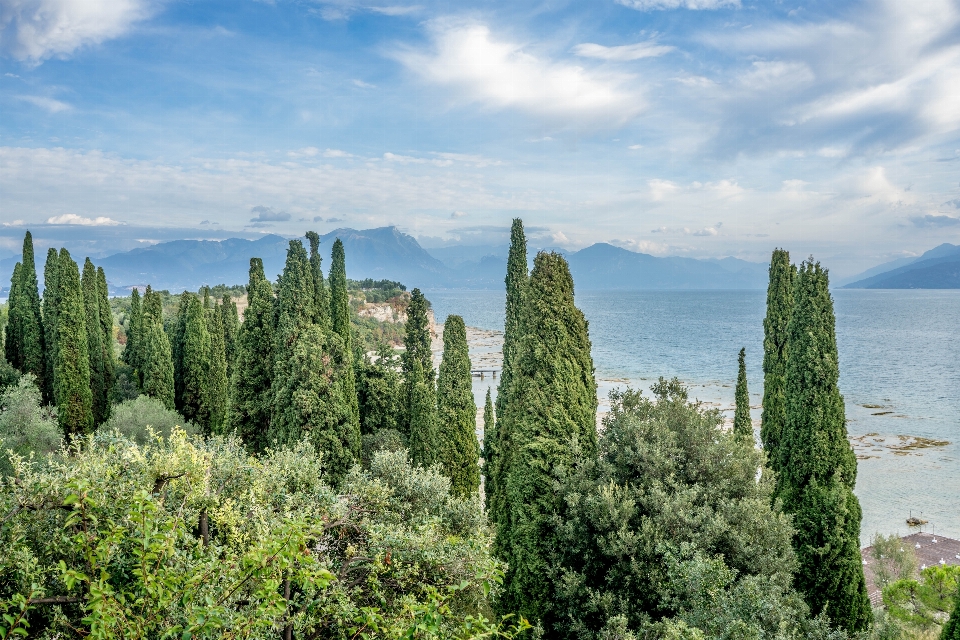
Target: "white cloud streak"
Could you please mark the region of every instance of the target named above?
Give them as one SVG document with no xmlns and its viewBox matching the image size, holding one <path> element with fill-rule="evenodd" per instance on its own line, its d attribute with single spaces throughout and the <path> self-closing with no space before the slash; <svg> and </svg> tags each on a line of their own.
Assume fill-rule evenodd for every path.
<svg viewBox="0 0 960 640">
<path fill-rule="evenodd" d="M 149 0 L 3 0 L 0 4 L 0 46 L 8 54 L 19 60 L 34 63 L 56 56 L 66 57 L 85 45 L 96 45 L 106 40 L 122 36 L 137 22 L 145 19 L 152 14 L 153 8 Z"/>
<path fill-rule="evenodd" d="M 47 111 L 53 114 L 71 110 L 72 106 L 64 102 L 54 99 L 41 96 L 21 95 L 15 97 L 19 100 L 32 104 L 37 107 Z"/>
<path fill-rule="evenodd" d="M 608 47 L 592 43 L 585 43 L 577 45 L 572 49 L 573 54 L 583 57 L 622 62 L 661 56 L 673 51 L 675 47 L 663 45 L 659 45 L 654 42 L 642 42 L 633 44 Z"/>
<path fill-rule="evenodd" d="M 62 215 L 50 217 L 46 220 L 46 224 L 55 225 L 103 226 L 115 226 L 124 224 L 105 216 L 98 216 L 94 218 L 85 217 L 75 214 L 62 214 Z"/>
<path fill-rule="evenodd" d="M 527 52 L 521 44 L 495 38 L 486 25 L 448 21 L 434 21 L 430 27 L 434 48 L 430 53 L 400 48 L 391 54 L 427 82 L 454 89 L 464 101 L 477 103 L 493 109 L 516 109 L 552 120 L 607 126 L 625 123 L 639 113 L 643 104 L 636 90 L 625 88 L 634 78 L 626 75 L 586 69 L 582 67 L 546 59 Z"/>
<path fill-rule="evenodd" d="M 616 0 L 618 4 L 626 6 L 630 8 L 642 11 L 659 10 L 681 9 L 698 10 L 713 10 L 725 8 L 739 8 L 741 5 L 740 0 Z"/>
</svg>

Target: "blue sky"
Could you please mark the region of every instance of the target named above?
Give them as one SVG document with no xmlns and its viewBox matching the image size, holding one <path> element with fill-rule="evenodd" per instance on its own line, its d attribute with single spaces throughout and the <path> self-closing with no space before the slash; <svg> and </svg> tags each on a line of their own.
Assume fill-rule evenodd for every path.
<svg viewBox="0 0 960 640">
<path fill-rule="evenodd" d="M 454 243 L 501 244 L 510 219 L 519 216 L 538 231 L 534 243 L 575 249 L 601 240 L 656 255 L 765 259 L 776 245 L 801 257 L 812 252 L 841 276 L 960 237 L 960 2 L 947 0 L 867 0 L 860 2 L 753 2 L 749 0 L 643 0 L 434 2 L 430 0 L 246 0 L 185 2 L 154 0 L 0 0 L 0 251 L 14 251 L 24 227 L 84 240 L 93 254 L 176 237 L 220 237 L 395 224 L 430 246 Z"/>
</svg>

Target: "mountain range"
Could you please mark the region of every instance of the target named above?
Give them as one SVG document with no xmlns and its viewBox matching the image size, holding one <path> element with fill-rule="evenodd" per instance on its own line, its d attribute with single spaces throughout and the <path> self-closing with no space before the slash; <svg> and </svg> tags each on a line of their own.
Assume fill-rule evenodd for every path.
<svg viewBox="0 0 960 640">
<path fill-rule="evenodd" d="M 869 289 L 953 289 L 960 288 L 960 246 L 944 243 L 915 258 L 903 258 L 880 265 L 851 278 L 845 280 L 844 288 Z"/>
<path fill-rule="evenodd" d="M 423 248 L 416 239 L 393 226 L 364 230 L 341 228 L 320 236 L 325 269 L 331 245 L 338 236 L 344 243 L 349 277 L 399 280 L 411 287 L 501 289 L 506 269 L 507 247 L 492 246 Z M 262 257 L 266 275 L 272 279 L 282 271 L 289 239 L 276 235 L 266 235 L 256 240 L 235 238 L 223 240 L 175 240 L 118 253 L 94 261 L 105 269 L 112 291 L 120 294 L 131 287 L 151 284 L 154 288 L 174 291 L 195 290 L 204 284 L 239 284 L 248 281 L 249 258 Z M 767 265 L 734 259 L 705 260 L 677 257 L 662 258 L 636 252 L 600 242 L 577 252 L 560 251 L 567 257 L 577 288 L 586 290 L 691 289 L 763 289 L 766 285 Z M 17 256 L 0 261 L 0 282 L 7 283 Z M 41 263 L 37 268 L 42 279 Z"/>
</svg>

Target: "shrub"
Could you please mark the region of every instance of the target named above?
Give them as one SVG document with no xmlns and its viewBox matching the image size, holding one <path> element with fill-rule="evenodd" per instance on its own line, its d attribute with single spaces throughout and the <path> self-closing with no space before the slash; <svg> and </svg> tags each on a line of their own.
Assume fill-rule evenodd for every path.
<svg viewBox="0 0 960 640">
<path fill-rule="evenodd" d="M 14 470 L 8 451 L 12 451 L 17 456 L 27 457 L 31 455 L 43 456 L 61 449 L 62 437 L 57 421 L 55 408 L 49 407 L 41 407 L 41 394 L 36 385 L 36 379 L 31 373 L 21 376 L 17 384 L 6 387 L 0 399 L 0 460 L 0 476 L 7 476 Z"/>
<path fill-rule="evenodd" d="M 0 513 L 9 514 L 0 535 L 0 607 L 9 630 L 27 626 L 32 637 L 151 638 L 277 638 L 286 627 L 297 637 L 416 639 L 514 637 L 524 624 L 490 623 L 483 616 L 489 592 L 496 589 L 503 568 L 488 553 L 490 538 L 478 500 L 465 501 L 449 495 L 449 481 L 433 470 L 412 469 L 405 452 L 379 452 L 366 473 L 357 467 L 346 477 L 343 495 L 332 491 L 325 482 L 321 458 L 308 443 L 249 457 L 239 439 L 219 437 L 203 440 L 175 428 L 168 439 L 141 445 L 103 430 L 75 444 L 70 455 L 46 465 L 15 458 L 18 481 L 0 482 Z"/>
<path fill-rule="evenodd" d="M 198 433 L 198 429 L 174 410 L 166 408 L 159 400 L 146 396 L 139 396 L 134 399 L 124 401 L 113 407 L 111 417 L 101 426 L 100 431 L 116 431 L 140 445 L 146 444 L 153 439 L 150 434 L 151 429 L 156 434 L 168 439 L 174 427 L 180 427 L 188 434 Z"/>
<path fill-rule="evenodd" d="M 381 451 L 394 452 L 405 449 L 406 445 L 402 434 L 395 429 L 385 428 L 362 436 L 362 456 L 361 461 L 364 468 L 369 469 L 375 455 Z"/>
</svg>

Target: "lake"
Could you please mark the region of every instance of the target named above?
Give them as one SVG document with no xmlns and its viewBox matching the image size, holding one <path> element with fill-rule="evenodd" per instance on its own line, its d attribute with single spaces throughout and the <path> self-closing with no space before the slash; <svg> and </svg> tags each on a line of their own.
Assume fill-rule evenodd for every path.
<svg viewBox="0 0 960 640">
<path fill-rule="evenodd" d="M 905 520 L 911 513 L 931 522 L 923 529 L 960 539 L 960 290 L 834 290 L 841 372 L 840 387 L 845 399 L 849 432 L 860 462 L 856 491 L 863 509 L 862 541 L 865 545 L 874 533 L 909 533 Z M 660 376 L 677 377 L 689 384 L 691 396 L 724 410 L 731 417 L 739 348 L 745 347 L 755 426 L 758 430 L 762 389 L 762 320 L 765 313 L 764 291 L 577 292 L 576 301 L 588 320 L 601 401 L 615 385 L 646 389 Z M 503 291 L 431 291 L 427 293 L 440 323 L 449 314 L 461 314 L 468 326 L 503 331 Z M 488 378 L 475 384 L 479 406 L 486 387 L 496 384 Z"/>
</svg>

